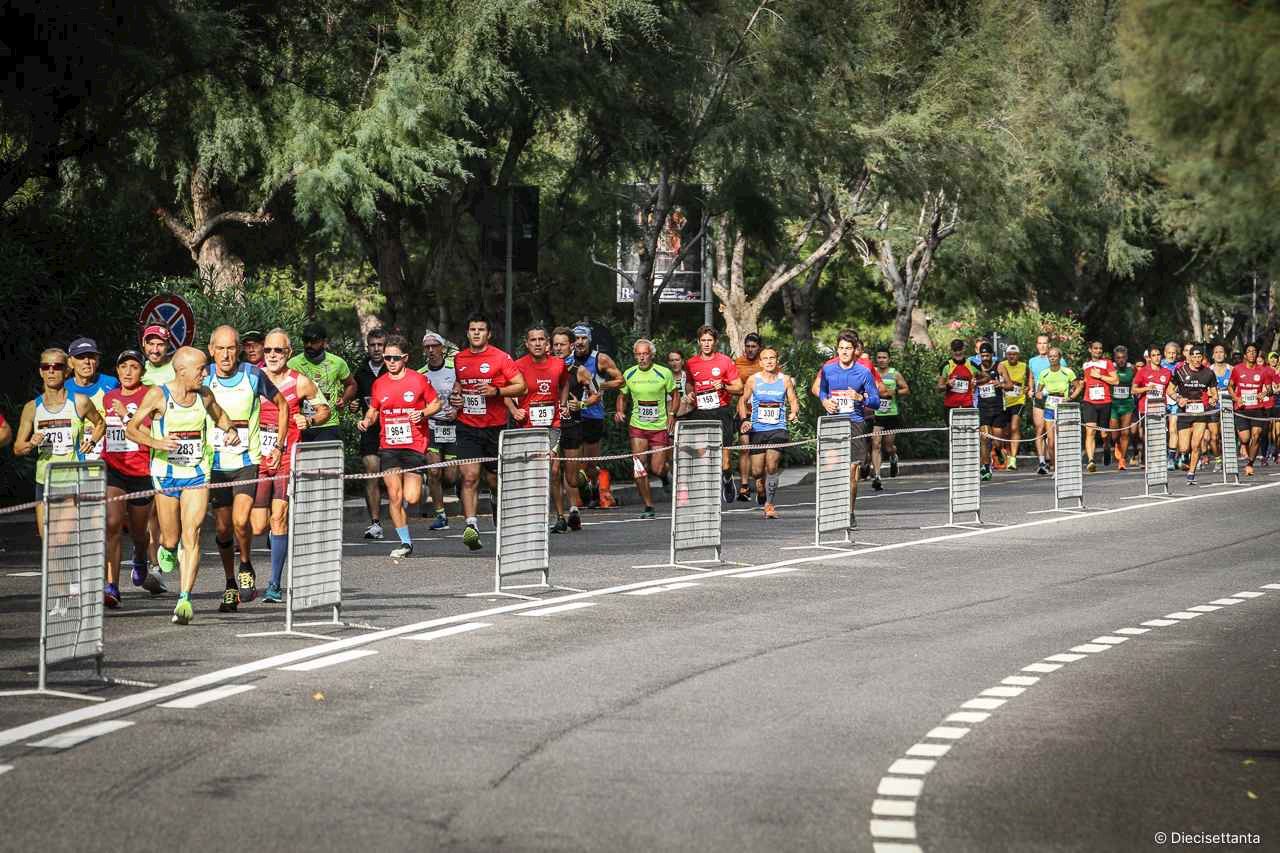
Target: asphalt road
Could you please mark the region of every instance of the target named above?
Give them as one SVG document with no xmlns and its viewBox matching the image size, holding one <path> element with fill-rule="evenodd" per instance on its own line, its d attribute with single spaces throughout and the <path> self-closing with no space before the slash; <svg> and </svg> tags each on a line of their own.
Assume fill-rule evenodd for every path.
<svg viewBox="0 0 1280 853">
<path fill-rule="evenodd" d="M 724 515 L 725 565 L 707 573 L 648 566 L 665 562 L 669 520 L 636 521 L 633 507 L 589 515 L 584 532 L 553 539 L 553 581 L 588 592 L 549 592 L 538 603 L 468 596 L 492 585 L 492 555 L 415 525 L 417 555 L 396 563 L 385 556 L 393 544 L 360 541 L 361 517 L 348 516 L 344 567 L 347 616 L 380 630 L 343 629 L 330 647 L 308 640 L 236 637 L 281 624 L 280 611 L 254 601 L 232 615 L 218 615 L 216 556 L 205 558 L 196 623 L 184 630 L 168 624 L 172 600 L 126 591 L 125 607 L 107 625 L 109 674 L 164 688 L 89 685 L 82 670 L 58 671 L 53 681 L 109 702 L 5 697 L 0 710 L 0 789 L 10 806 L 4 837 L 15 849 L 80 850 L 92 847 L 319 850 L 459 849 L 464 850 L 1145 850 L 1163 833 L 1257 833 L 1257 845 L 1183 844 L 1184 849 L 1280 849 L 1280 523 L 1280 480 L 1261 475 L 1244 488 L 1173 486 L 1182 501 L 1123 500 L 1142 493 L 1140 473 L 1088 476 L 1088 515 L 1028 514 L 1053 506 L 1051 483 L 1021 471 L 985 485 L 983 519 L 1010 527 L 921 531 L 946 521 L 945 480 L 903 477 L 859 504 L 860 544 L 852 552 L 785 550 L 812 542 L 812 493 L 800 486 L 783 493 L 778 522 L 744 506 Z M 33 567 L 35 555 L 17 527 L 7 524 L 0 587 L 0 690 L 29 683 L 36 635 L 37 579 L 11 576 Z"/>
</svg>

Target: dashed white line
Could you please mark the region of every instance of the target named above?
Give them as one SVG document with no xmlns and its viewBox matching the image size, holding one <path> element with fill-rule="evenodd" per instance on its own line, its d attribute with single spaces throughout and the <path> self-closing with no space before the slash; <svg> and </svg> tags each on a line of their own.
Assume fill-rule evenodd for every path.
<svg viewBox="0 0 1280 853">
<path fill-rule="evenodd" d="M 1050 663 L 1038 662 L 1023 667 L 1022 670 L 1025 671 L 1043 673 L 1050 673 L 1062 668 L 1062 663 Z"/>
<path fill-rule="evenodd" d="M 915 825 L 912 821 L 890 820 L 880 820 L 872 819 L 870 823 L 870 830 L 872 835 L 878 837 L 913 840 L 917 837 Z"/>
<path fill-rule="evenodd" d="M 1001 684 L 1025 687 L 1034 685 L 1040 680 L 1039 677 L 1027 676 L 1015 676 L 1003 678 Z"/>
<path fill-rule="evenodd" d="M 1092 654 L 1109 650 L 1111 646 L 1106 644 L 1086 643 L 1071 648 L 1071 652 L 1077 653 Z"/>
<path fill-rule="evenodd" d="M 898 800 L 876 799 L 872 805 L 872 813 L 878 816 L 897 817 L 915 817 L 917 803 L 913 800 Z"/>
<path fill-rule="evenodd" d="M 1280 583 L 1270 583 L 1261 585 L 1261 589 L 1280 590 Z"/>
<path fill-rule="evenodd" d="M 886 776 L 881 779 L 876 792 L 882 796 L 918 797 L 923 788 L 923 780 L 920 779 Z"/>
<path fill-rule="evenodd" d="M 952 713 L 945 718 L 944 722 L 980 723 L 991 717 L 990 713 L 978 711 L 961 711 Z"/>
<path fill-rule="evenodd" d="M 377 650 L 367 649 L 354 649 L 288 666 L 280 667 L 280 671 L 307 672 L 378 654 Z"/>
<path fill-rule="evenodd" d="M 1245 591 L 1233 594 L 1231 597 L 1249 599 L 1257 598 L 1265 595 L 1265 593 L 1254 591 Z"/>
<path fill-rule="evenodd" d="M 1222 598 L 1214 600 L 1210 603 L 1215 605 L 1226 606 L 1242 603 L 1244 603 L 1244 599 L 1235 598 L 1231 598 Z"/>
<path fill-rule="evenodd" d="M 193 709 L 209 703 L 256 689 L 254 685 L 246 684 L 226 685 L 186 696 L 173 701 L 161 704 L 157 707 L 169 709 Z"/>
<path fill-rule="evenodd" d="M 1017 686 L 997 686 L 983 690 L 979 695 L 985 697 L 1000 697 L 1009 698 L 1018 696 L 1025 692 L 1026 688 Z"/>
<path fill-rule="evenodd" d="M 1007 699 L 987 698 L 975 698 L 962 703 L 960 707 L 966 709 L 973 709 L 985 711 L 993 710 L 1000 707 L 1006 703 Z"/>
<path fill-rule="evenodd" d="M 906 776 L 920 776 L 928 774 L 936 765 L 936 760 L 905 758 L 896 760 L 887 771 L 892 774 L 900 774 Z"/>
<path fill-rule="evenodd" d="M 527 616 L 534 617 L 552 615 L 586 608 L 595 606 L 595 602 L 579 601 L 563 604 L 523 611 L 518 614 L 521 616 Z"/>
<path fill-rule="evenodd" d="M 135 725 L 134 721 L 120 720 L 108 720 L 68 731 L 27 745 L 32 747 L 52 749 L 66 749 L 100 736 Z"/>
<path fill-rule="evenodd" d="M 900 843 L 891 843 L 873 842 L 873 853 L 923 853 L 922 849 L 917 845 Z"/>
<path fill-rule="evenodd" d="M 1188 620 L 1196 618 L 1202 614 L 1183 611 L 1177 611 L 1165 615 L 1164 619 L 1181 620 Z"/>
<path fill-rule="evenodd" d="M 1094 638 L 1089 642 L 1093 644 L 1117 645 L 1128 641 L 1129 637 L 1120 636 L 1104 635 Z"/>
<path fill-rule="evenodd" d="M 0 776 L 12 770 L 14 765 L 0 765 Z"/>
<path fill-rule="evenodd" d="M 1204 613 L 1213 612 L 1222 609 L 1222 606 L 1208 605 L 1199 605 L 1187 608 L 1190 611 Z"/>
<path fill-rule="evenodd" d="M 1125 628 L 1118 629 L 1113 633 L 1131 636 L 1138 636 L 1147 633 L 1151 630 L 1147 628 L 1127 627 Z"/>
<path fill-rule="evenodd" d="M 1178 620 L 1164 619 L 1153 619 L 1139 623 L 1144 626 L 1155 627 L 1167 627 L 1178 623 Z"/>
<path fill-rule="evenodd" d="M 444 628 L 408 636 L 404 639 L 420 641 L 430 641 L 490 627 L 491 623 L 479 622 L 470 622 L 457 625 L 449 626 Z"/>
<path fill-rule="evenodd" d="M 906 751 L 906 755 L 914 757 L 933 758 L 939 758 L 943 756 L 951 749 L 951 745 L 947 744 L 921 743 L 916 743 Z"/>
<path fill-rule="evenodd" d="M 926 735 L 927 738 L 959 740 L 971 731 L 968 727 L 955 727 L 942 726 L 931 729 Z"/>
<path fill-rule="evenodd" d="M 1087 656 L 1083 654 L 1074 654 L 1060 653 L 1048 656 L 1043 660 L 1047 661 L 1061 663 L 1072 663 L 1083 659 Z"/>
</svg>

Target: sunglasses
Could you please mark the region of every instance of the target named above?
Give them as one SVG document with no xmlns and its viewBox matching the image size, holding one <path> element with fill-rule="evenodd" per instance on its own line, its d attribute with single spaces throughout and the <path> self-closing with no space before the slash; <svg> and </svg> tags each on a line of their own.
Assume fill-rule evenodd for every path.
<svg viewBox="0 0 1280 853">
<path fill-rule="evenodd" d="M 288 349 L 284 347 L 263 347 L 263 352 L 269 354 L 284 354 L 288 352 Z"/>
<path fill-rule="evenodd" d="M 384 360 L 386 361 L 397 362 L 405 360 L 408 357 L 404 355 L 384 355 Z"/>
<path fill-rule="evenodd" d="M 51 370 L 56 370 L 60 371 L 65 370 L 66 364 L 64 363 L 40 363 L 38 368 L 42 371 Z"/>
</svg>

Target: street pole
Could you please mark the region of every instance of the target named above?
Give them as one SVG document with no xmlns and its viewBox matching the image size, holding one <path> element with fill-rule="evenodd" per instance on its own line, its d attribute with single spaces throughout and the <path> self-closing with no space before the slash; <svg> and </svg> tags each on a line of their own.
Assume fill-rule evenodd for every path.
<svg viewBox="0 0 1280 853">
<path fill-rule="evenodd" d="M 504 348 L 510 353 L 515 353 L 512 340 L 513 306 L 513 206 L 514 188 L 509 185 L 507 189 L 506 230 L 506 269 L 505 292 L 505 325 Z"/>
<path fill-rule="evenodd" d="M 707 272 L 712 256 L 707 244 L 707 229 L 704 228 L 700 250 L 703 255 L 703 262 L 700 266 L 700 276 L 703 293 L 704 313 L 704 325 L 713 327 L 713 297 L 712 288 L 708 286 L 707 277 Z"/>
</svg>

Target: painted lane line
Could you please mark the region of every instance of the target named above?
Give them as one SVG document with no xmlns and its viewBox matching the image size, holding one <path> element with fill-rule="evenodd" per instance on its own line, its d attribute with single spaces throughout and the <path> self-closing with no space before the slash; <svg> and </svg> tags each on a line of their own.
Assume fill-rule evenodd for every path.
<svg viewBox="0 0 1280 853">
<path fill-rule="evenodd" d="M 1008 699 L 988 698 L 975 698 L 962 703 L 960 707 L 966 709 L 973 709 L 985 711 L 993 710 L 1000 707 L 1006 703 Z"/>
<path fill-rule="evenodd" d="M 913 840 L 917 837 L 915 825 L 912 821 L 874 819 L 869 822 L 871 834 L 876 837 Z"/>
<path fill-rule="evenodd" d="M 890 766 L 887 772 L 891 774 L 897 774 L 905 776 L 922 776 L 928 774 L 936 765 L 936 761 L 928 759 L 916 759 L 898 759 Z"/>
<path fill-rule="evenodd" d="M 1097 653 L 1109 650 L 1112 646 L 1103 644 L 1088 643 L 1072 647 L 1071 652 L 1090 654 Z"/>
<path fill-rule="evenodd" d="M 944 719 L 944 722 L 979 723 L 985 721 L 991 716 L 990 713 L 975 711 L 963 711 L 950 714 Z"/>
<path fill-rule="evenodd" d="M 1153 619 L 1140 623 L 1141 625 L 1153 627 L 1166 627 L 1178 624 L 1178 620 L 1164 619 Z"/>
<path fill-rule="evenodd" d="M 683 582 L 628 591 L 622 594 L 638 596 L 645 596 L 667 591 L 673 591 L 701 585 L 695 582 Z"/>
<path fill-rule="evenodd" d="M 700 586 L 700 582 L 684 581 L 665 585 L 661 588 L 668 591 L 671 591 Z"/>
<path fill-rule="evenodd" d="M 1040 679 L 1039 677 L 1027 676 L 1015 676 L 1003 678 L 1001 684 L 1025 687 L 1035 685 Z"/>
<path fill-rule="evenodd" d="M 216 701 L 256 689 L 256 685 L 246 684 L 226 685 L 186 696 L 170 702 L 161 704 L 157 707 L 169 709 L 192 709 Z"/>
<path fill-rule="evenodd" d="M 956 727 L 940 726 L 932 729 L 926 734 L 926 738 L 958 740 L 963 737 L 972 730 L 965 727 Z"/>
<path fill-rule="evenodd" d="M 1089 642 L 1093 644 L 1118 645 L 1124 642 L 1127 642 L 1129 638 L 1122 636 L 1105 635 L 1094 638 Z"/>
<path fill-rule="evenodd" d="M 1211 601 L 1210 603 L 1215 605 L 1226 606 L 1242 603 L 1244 603 L 1245 599 L 1233 598 L 1222 598 Z"/>
<path fill-rule="evenodd" d="M 19 572 L 12 572 L 8 573 L 8 577 L 22 578 L 37 577 L 41 577 L 41 573 L 34 571 L 21 571 Z"/>
<path fill-rule="evenodd" d="M 801 571 L 800 567 L 780 567 L 746 572 L 729 575 L 729 577 L 742 578 L 751 578 L 776 575 Z"/>
<path fill-rule="evenodd" d="M 1043 659 L 1046 661 L 1061 663 L 1072 663 L 1083 659 L 1087 656 L 1083 654 L 1074 654 L 1061 653 L 1049 656 Z"/>
<path fill-rule="evenodd" d="M 950 744 L 916 743 L 906 751 L 906 755 L 914 757 L 935 758 L 939 758 L 943 756 L 952 748 Z"/>
<path fill-rule="evenodd" d="M 978 695 L 986 697 L 1000 697 L 1009 698 L 1018 696 L 1025 692 L 1026 688 L 1017 686 L 996 686 L 984 690 Z"/>
<path fill-rule="evenodd" d="M 1116 634 L 1134 636 L 1138 636 L 1147 633 L 1151 630 L 1147 628 L 1127 627 L 1116 630 L 1112 633 Z"/>
<path fill-rule="evenodd" d="M 595 606 L 595 602 L 578 601 L 547 607 L 543 607 L 531 610 L 521 612 L 517 615 L 534 617 L 545 616 L 582 609 Z"/>
<path fill-rule="evenodd" d="M 886 776 L 881 778 L 876 792 L 882 796 L 918 797 L 922 791 L 924 783 L 921 779 Z"/>
<path fill-rule="evenodd" d="M 353 649 L 324 657 L 278 668 L 282 671 L 303 672 L 312 671 L 373 655 L 379 654 L 376 650 L 364 649 Z"/>
<path fill-rule="evenodd" d="M 1280 583 L 1269 583 L 1261 585 L 1261 589 L 1280 590 Z"/>
<path fill-rule="evenodd" d="M 917 803 L 913 800 L 898 800 L 876 799 L 872 805 L 872 813 L 879 816 L 898 817 L 915 817 Z"/>
<path fill-rule="evenodd" d="M 14 765 L 0 765 L 0 776 L 12 770 Z"/>
<path fill-rule="evenodd" d="M 1222 606 L 1208 605 L 1199 605 L 1187 608 L 1190 611 L 1204 613 L 1213 612 L 1222 609 Z"/>
<path fill-rule="evenodd" d="M 1202 614 L 1183 611 L 1178 611 L 1167 614 L 1162 618 L 1177 620 L 1189 620 L 1197 617 Z"/>
<path fill-rule="evenodd" d="M 893 842 L 893 843 L 873 842 L 873 853 L 923 853 L 922 848 L 917 845 Z"/>
<path fill-rule="evenodd" d="M 100 736 L 135 725 L 134 721 L 118 720 L 109 720 L 71 730 L 27 745 L 33 747 L 52 749 L 66 749 Z"/>
<path fill-rule="evenodd" d="M 1048 663 L 1038 662 L 1029 665 L 1022 668 L 1022 671 L 1036 672 L 1041 673 L 1050 673 L 1062 668 L 1062 663 Z"/>
<path fill-rule="evenodd" d="M 1251 599 L 1261 597 L 1266 594 L 1265 593 L 1253 591 L 1246 591 L 1233 594 L 1231 597 L 1238 598 Z"/>
<path fill-rule="evenodd" d="M 117 715 L 134 708 L 154 705 L 162 700 L 339 650 L 354 648 L 451 624 L 520 611 L 548 602 L 569 601 L 615 594 L 648 586 L 677 582 L 687 579 L 685 575 L 630 583 L 576 593 L 536 602 L 520 602 L 457 615 L 432 619 L 318 644 L 210 672 L 113 700 L 53 715 L 0 731 L 0 747 L 90 720 Z M 939 535 L 866 549 L 858 554 L 884 553 L 927 545 L 1008 533 L 1012 531 L 1050 525 L 1065 524 L 1122 512 L 1131 513 L 1148 508 L 1158 508 L 1165 514 L 1171 505 L 1193 501 L 1240 497 L 1255 491 L 1280 488 L 1280 482 L 1270 482 L 1233 490 L 1201 493 L 1107 509 L 1086 515 L 1066 515 L 1042 518 L 997 528 L 993 527 Z M 832 561 L 848 557 L 847 553 L 828 553 L 782 560 L 760 568 Z M 703 579 L 727 575 L 739 570 L 734 568 L 708 571 L 702 575 Z"/>
<path fill-rule="evenodd" d="M 468 622 L 462 624 L 408 636 L 403 639 L 422 641 L 430 641 L 473 631 L 492 626 L 491 623 L 479 622 Z"/>
</svg>

